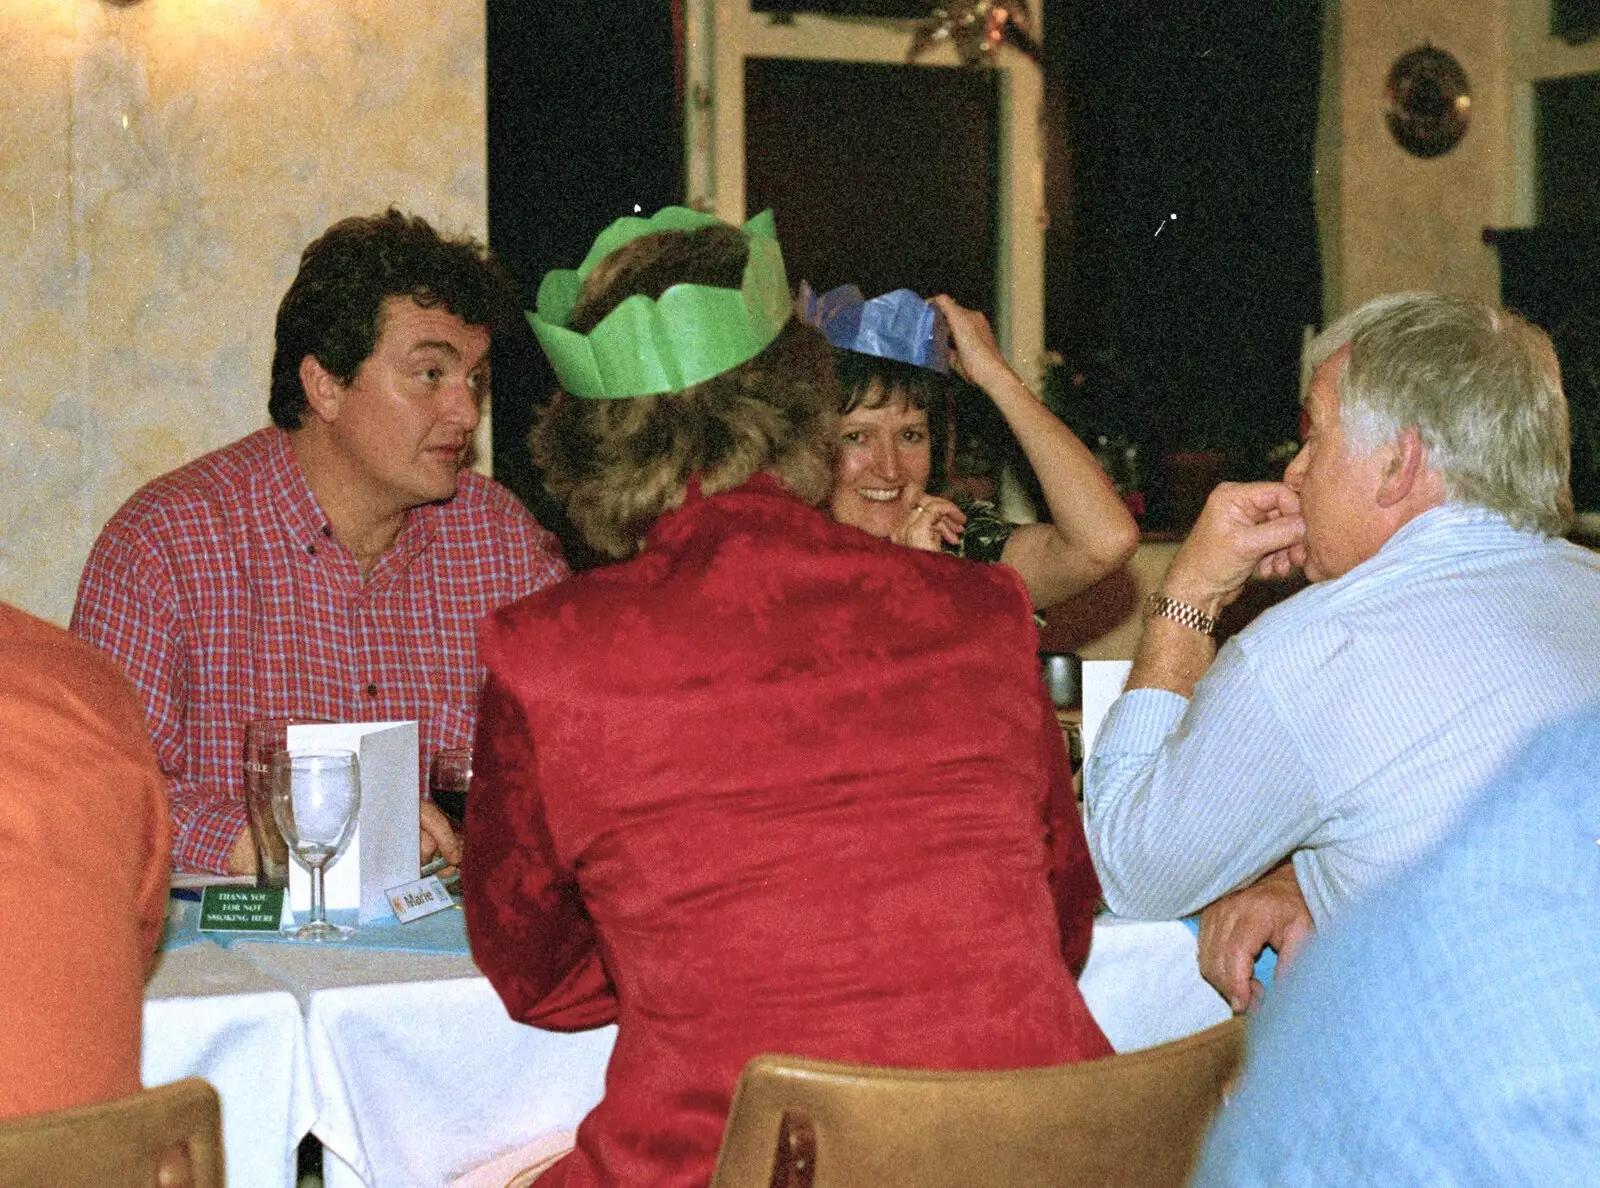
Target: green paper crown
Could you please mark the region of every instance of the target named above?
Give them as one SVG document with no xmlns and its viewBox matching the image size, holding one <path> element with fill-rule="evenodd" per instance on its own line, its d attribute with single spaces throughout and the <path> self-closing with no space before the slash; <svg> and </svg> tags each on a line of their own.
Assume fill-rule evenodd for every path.
<svg viewBox="0 0 1600 1188">
<path fill-rule="evenodd" d="M 686 208 L 668 206 L 649 219 L 619 218 L 600 234 L 577 270 L 552 270 L 543 278 L 529 322 L 566 393 L 592 399 L 616 399 L 679 391 L 723 373 L 755 357 L 774 339 L 792 314 L 792 302 L 771 210 L 760 213 L 742 226 L 749 250 L 740 290 L 688 283 L 671 286 L 656 301 L 637 293 L 616 306 L 587 336 L 565 328 L 583 282 L 598 262 L 635 238 L 666 230 L 692 231 L 721 222 L 713 216 Z"/>
</svg>

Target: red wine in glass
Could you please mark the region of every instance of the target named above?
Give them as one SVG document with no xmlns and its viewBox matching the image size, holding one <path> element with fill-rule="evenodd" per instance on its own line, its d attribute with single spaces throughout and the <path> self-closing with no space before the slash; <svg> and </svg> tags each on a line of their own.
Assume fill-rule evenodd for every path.
<svg viewBox="0 0 1600 1188">
<path fill-rule="evenodd" d="M 455 829 L 460 830 L 464 820 L 467 794 L 471 778 L 472 753 L 470 748 L 447 748 L 435 753 L 430 764 L 429 779 L 430 798 L 448 818 Z"/>
</svg>

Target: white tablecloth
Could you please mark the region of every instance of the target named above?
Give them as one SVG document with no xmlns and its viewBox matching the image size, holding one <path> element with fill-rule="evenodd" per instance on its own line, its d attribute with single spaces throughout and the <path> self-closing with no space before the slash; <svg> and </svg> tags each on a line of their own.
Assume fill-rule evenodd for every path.
<svg viewBox="0 0 1600 1188">
<path fill-rule="evenodd" d="M 1103 915 L 1096 921 L 1090 957 L 1079 983 L 1087 1005 L 1117 1052 L 1141 1049 L 1187 1036 L 1232 1017 L 1228 1003 L 1199 976 L 1194 935 L 1183 922 L 1141 922 Z"/>
<path fill-rule="evenodd" d="M 324 1172 L 328 1188 L 359 1183 L 378 1188 L 438 1185 L 482 1161 L 548 1131 L 573 1128 L 601 1096 L 615 1028 L 572 1034 L 548 1033 L 511 1022 L 494 991 L 466 957 L 241 943 L 232 949 L 292 990 L 304 1007 L 311 1064 L 324 1107 L 311 1131 L 325 1144 Z"/>
<path fill-rule="evenodd" d="M 146 1007 L 146 1082 L 196 1073 L 212 1079 L 223 1093 L 230 1185 L 281 1184 L 296 1139 L 308 1129 L 324 1143 L 327 1188 L 411 1188 L 443 1184 L 460 1172 L 551 1131 L 573 1128 L 600 1097 L 615 1028 L 565 1035 L 515 1025 L 467 956 L 240 941 L 227 954 L 206 943 L 168 955 Z M 1174 1040 L 1229 1017 L 1227 1006 L 1197 975 L 1194 935 L 1181 923 L 1147 923 L 1101 918 L 1081 985 L 1091 1009 L 1118 1051 Z M 209 990 L 174 991 L 183 971 L 190 984 L 215 979 Z"/>
<path fill-rule="evenodd" d="M 284 987 L 236 955 L 206 940 L 163 954 L 147 987 L 143 1017 L 142 1078 L 149 1087 L 193 1075 L 209 1080 L 221 1096 L 227 1179 L 230 1188 L 285 1188 L 294 1184 L 296 1147 L 311 1126 L 317 1110 L 300 1006 Z"/>
</svg>

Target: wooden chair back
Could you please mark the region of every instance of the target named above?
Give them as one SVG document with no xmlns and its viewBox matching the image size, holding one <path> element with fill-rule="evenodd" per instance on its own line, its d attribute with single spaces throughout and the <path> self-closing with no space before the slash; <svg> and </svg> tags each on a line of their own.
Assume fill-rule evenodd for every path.
<svg viewBox="0 0 1600 1188">
<path fill-rule="evenodd" d="M 225 1188 L 220 1100 L 214 1088 L 202 1079 L 188 1078 L 112 1101 L 0 1122 L 0 1183 L 7 1188 Z"/>
<path fill-rule="evenodd" d="M 1088 1063 L 1005 1071 L 923 1071 L 847 1065 L 773 1055 L 758 1056 L 746 1066 L 737 1085 L 711 1188 L 950 1188 L 978 1184 L 1009 1188 L 1181 1188 L 1197 1159 L 1210 1120 L 1242 1058 L 1244 1023 L 1241 1017 L 1172 1043 Z"/>
</svg>

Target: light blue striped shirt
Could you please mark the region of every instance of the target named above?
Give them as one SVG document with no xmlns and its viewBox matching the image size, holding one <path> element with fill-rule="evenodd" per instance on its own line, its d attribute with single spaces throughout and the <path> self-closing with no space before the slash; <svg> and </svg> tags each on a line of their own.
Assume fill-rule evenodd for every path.
<svg viewBox="0 0 1600 1188">
<path fill-rule="evenodd" d="M 1119 915 L 1156 919 L 1188 915 L 1255 878 L 1291 852 L 1302 894 L 1319 925 L 1384 878 L 1410 865 L 1445 833 L 1495 769 L 1539 726 L 1600 697 L 1600 554 L 1512 527 L 1497 512 L 1449 503 L 1405 524 L 1373 558 L 1270 609 L 1225 646 L 1190 700 L 1163 690 L 1135 689 L 1118 698 L 1101 726 L 1086 772 L 1087 833 L 1107 903 Z"/>
<path fill-rule="evenodd" d="M 1430 856 L 1318 935 L 1251 1025 L 1248 1062 L 1238 1089 L 1220 1112 L 1194 1183 L 1197 1188 L 1263 1188 L 1360 1185 L 1500 1188 L 1600 1184 L 1600 712 L 1594 710 L 1543 733 Z"/>
</svg>

